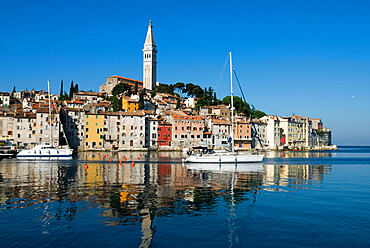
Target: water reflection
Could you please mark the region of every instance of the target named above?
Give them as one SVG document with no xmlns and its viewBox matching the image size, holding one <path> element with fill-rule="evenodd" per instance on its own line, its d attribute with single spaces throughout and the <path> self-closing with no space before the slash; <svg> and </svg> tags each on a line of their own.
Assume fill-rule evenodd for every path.
<svg viewBox="0 0 370 248">
<path fill-rule="evenodd" d="M 289 151 L 268 151 L 270 152 L 266 152 L 265 157 L 268 158 L 329 158 L 333 156 L 333 152 L 329 151 L 325 152 L 319 151 L 321 152 L 309 151 L 295 151 L 297 152 Z"/>
<path fill-rule="evenodd" d="M 331 165 L 269 165 L 263 164 L 241 165 L 200 165 L 196 164 L 186 165 L 179 163 L 166 163 L 167 159 L 171 158 L 170 154 L 163 153 L 161 157 L 152 157 L 160 161 L 164 158 L 163 163 L 144 162 L 133 165 L 129 164 L 107 163 L 100 161 L 102 157 L 92 153 L 82 153 L 77 161 L 69 162 L 19 162 L 11 159 L 7 164 L 2 164 L 0 168 L 0 215 L 11 209 L 26 208 L 42 209 L 34 212 L 33 218 L 40 221 L 47 235 L 49 226 L 56 221 L 73 221 L 76 217 L 93 208 L 99 208 L 99 216 L 93 216 L 106 225 L 141 225 L 141 247 L 150 247 L 155 230 L 154 220 L 163 216 L 180 215 L 198 215 L 204 212 L 211 212 L 221 202 L 227 203 L 230 211 L 229 223 L 231 230 L 236 218 L 232 213 L 235 206 L 242 202 L 249 201 L 253 204 L 257 200 L 256 196 L 260 190 L 275 191 L 288 191 L 294 188 L 308 188 L 313 184 L 322 181 L 325 175 L 330 173 Z M 88 166 L 85 170 L 83 160 L 89 160 Z M 147 154 L 142 157 L 150 158 L 152 154 Z M 231 232 L 231 239 L 238 240 Z M 123 154 L 115 154 L 116 160 Z M 139 154 L 130 154 L 133 158 Z"/>
</svg>

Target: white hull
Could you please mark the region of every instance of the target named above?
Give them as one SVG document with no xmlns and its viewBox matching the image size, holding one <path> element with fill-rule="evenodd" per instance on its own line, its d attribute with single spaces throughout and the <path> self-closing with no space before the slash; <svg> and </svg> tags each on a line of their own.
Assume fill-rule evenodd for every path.
<svg viewBox="0 0 370 248">
<path fill-rule="evenodd" d="M 228 163 L 224 164 L 224 163 L 220 164 L 212 163 L 214 164 L 198 163 L 190 163 L 186 165 L 189 169 L 194 170 L 202 170 L 216 172 L 263 172 L 264 170 L 263 163 L 245 163 L 241 164 L 237 163 Z"/>
<path fill-rule="evenodd" d="M 22 159 L 42 159 L 59 158 L 63 158 L 65 159 L 72 158 L 73 153 L 73 149 L 61 149 L 48 146 L 45 146 L 39 145 L 31 149 L 25 150 L 20 151 L 17 155 L 17 158 Z"/>
<path fill-rule="evenodd" d="M 194 155 L 187 158 L 185 160 L 186 163 L 239 163 L 261 163 L 264 157 L 264 155 L 242 154 L 235 155 L 230 153 L 231 154 L 218 154 L 204 155 L 200 156 Z"/>
</svg>

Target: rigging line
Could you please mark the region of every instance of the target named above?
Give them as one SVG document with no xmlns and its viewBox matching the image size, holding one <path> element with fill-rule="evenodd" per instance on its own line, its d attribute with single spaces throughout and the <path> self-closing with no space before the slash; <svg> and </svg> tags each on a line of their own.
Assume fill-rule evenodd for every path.
<svg viewBox="0 0 370 248">
<path fill-rule="evenodd" d="M 252 117 L 252 113 L 250 109 L 248 109 L 248 112 L 250 116 L 251 128 L 252 128 L 254 133 L 255 133 L 255 138 L 256 136 L 260 144 L 262 149 L 264 149 L 261 141 L 259 136 L 258 135 L 257 130 L 254 124 Z M 238 76 L 237 76 L 235 68 L 233 66 L 233 71 L 238 84 L 240 90 L 244 101 L 247 103 L 245 96 L 240 83 Z"/>
<path fill-rule="evenodd" d="M 228 54 L 227 56 L 222 69 L 219 76 L 217 83 L 215 86 L 214 90 L 216 91 L 218 88 L 220 84 L 220 82 L 224 73 L 227 63 L 227 62 L 229 58 Z"/>
</svg>

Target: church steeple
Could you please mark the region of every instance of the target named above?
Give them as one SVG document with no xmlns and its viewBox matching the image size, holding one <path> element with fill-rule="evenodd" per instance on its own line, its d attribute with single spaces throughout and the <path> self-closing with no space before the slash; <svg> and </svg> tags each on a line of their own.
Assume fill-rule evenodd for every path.
<svg viewBox="0 0 370 248">
<path fill-rule="evenodd" d="M 152 29 L 153 25 L 152 27 L 152 22 L 150 19 L 148 29 L 145 42 L 145 45 L 154 45 L 155 47 L 155 43 Z"/>
<path fill-rule="evenodd" d="M 156 56 L 157 52 L 153 34 L 152 25 L 152 21 L 150 20 L 148 28 L 145 42 L 143 52 L 143 84 L 144 88 L 150 90 L 154 90 L 156 87 L 156 63 L 157 65 Z"/>
</svg>

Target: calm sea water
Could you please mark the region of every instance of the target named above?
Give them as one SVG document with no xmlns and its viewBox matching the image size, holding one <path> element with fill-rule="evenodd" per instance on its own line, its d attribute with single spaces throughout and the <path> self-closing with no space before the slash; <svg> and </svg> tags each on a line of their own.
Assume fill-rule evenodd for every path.
<svg viewBox="0 0 370 248">
<path fill-rule="evenodd" d="M 340 151 L 324 152 L 269 152 L 262 164 L 230 166 L 206 165 L 185 165 L 181 163 L 181 153 L 168 152 L 154 153 L 136 153 L 79 153 L 72 161 L 34 161 L 4 160 L 0 162 L 0 247 L 205 247 L 370 247 L 370 147 L 341 147 Z M 130 161 L 135 161 L 135 165 L 128 163 L 118 164 L 124 155 Z M 103 158 L 103 154 L 109 154 L 109 158 Z"/>
</svg>

